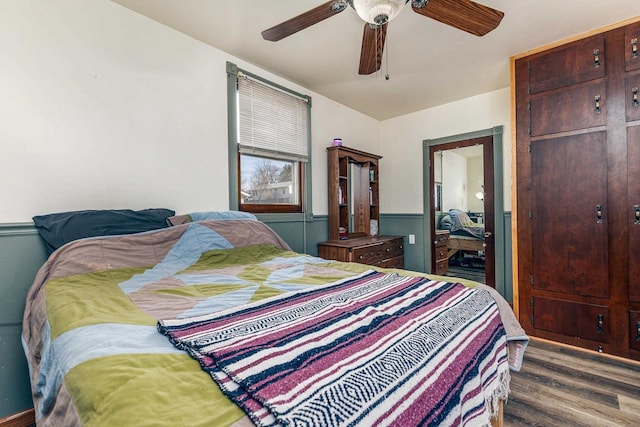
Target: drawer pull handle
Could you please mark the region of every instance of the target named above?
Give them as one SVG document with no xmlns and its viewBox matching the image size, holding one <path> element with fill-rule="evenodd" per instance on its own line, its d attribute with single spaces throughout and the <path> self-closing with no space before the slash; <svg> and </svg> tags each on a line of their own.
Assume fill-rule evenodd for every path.
<svg viewBox="0 0 640 427">
<path fill-rule="evenodd" d="M 636 204 L 635 206 L 634 204 L 634 213 L 635 217 L 634 224 L 636 225 L 640 225 L 640 205 Z"/>
<path fill-rule="evenodd" d="M 600 51 L 599 49 L 595 49 L 594 51 L 593 49 L 594 63 L 594 68 L 599 68 L 600 64 Z"/>
<path fill-rule="evenodd" d="M 594 110 L 596 114 L 600 114 L 601 112 L 601 97 L 600 95 L 596 95 L 595 97 L 594 95 Z"/>
<path fill-rule="evenodd" d="M 638 40 L 639 39 L 635 38 L 631 40 L 631 50 L 632 58 L 634 59 L 638 58 Z"/>
<path fill-rule="evenodd" d="M 602 205 L 596 205 L 596 222 L 599 223 L 603 223 L 603 218 Z"/>
<path fill-rule="evenodd" d="M 633 107 L 637 107 L 640 106 L 640 103 L 638 98 L 639 92 L 639 86 L 638 88 L 637 86 L 632 88 L 632 100 L 631 104 Z"/>
<path fill-rule="evenodd" d="M 363 259 L 363 255 L 360 255 L 359 258 L 360 259 L 362 260 Z"/>
<path fill-rule="evenodd" d="M 603 353 L 604 351 L 603 346 L 601 345 L 599 345 L 597 349 L 597 350 L 599 353 Z"/>
<path fill-rule="evenodd" d="M 636 324 L 636 341 L 640 341 L 640 321 L 637 321 Z"/>
<path fill-rule="evenodd" d="M 598 326 L 597 332 L 599 333 L 603 333 L 604 331 L 603 322 L 604 324 L 604 319 L 603 314 L 598 314 L 597 317 L 597 328 Z"/>
<path fill-rule="evenodd" d="M 441 256 L 445 255 L 444 254 L 443 251 L 440 251 L 439 254 Z"/>
</svg>

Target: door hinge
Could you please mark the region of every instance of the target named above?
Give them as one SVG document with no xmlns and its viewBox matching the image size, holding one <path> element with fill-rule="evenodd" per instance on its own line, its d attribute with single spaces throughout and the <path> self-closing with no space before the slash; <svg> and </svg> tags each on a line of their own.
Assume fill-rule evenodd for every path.
<svg viewBox="0 0 640 427">
<path fill-rule="evenodd" d="M 533 216 L 532 211 L 529 211 L 528 214 L 529 219 L 532 219 Z"/>
<path fill-rule="evenodd" d="M 528 131 L 528 136 L 531 136 L 531 127 L 528 127 L 527 133 Z"/>
<path fill-rule="evenodd" d="M 534 278 L 533 274 L 530 274 L 530 284 L 533 285 L 534 283 Z M 532 308 L 533 306 L 533 297 L 531 297 L 530 302 Z"/>
<path fill-rule="evenodd" d="M 528 153 L 531 153 L 532 152 L 532 148 L 531 144 L 528 144 Z M 530 132 L 531 128 L 528 128 L 529 132 L 530 135 Z"/>
<path fill-rule="evenodd" d="M 533 312 L 534 302 L 534 298 L 530 296 L 531 315 L 530 318 L 530 322 L 532 326 L 535 326 L 535 320 Z M 531 274 L 531 281 L 533 284 L 533 277 Z"/>
</svg>

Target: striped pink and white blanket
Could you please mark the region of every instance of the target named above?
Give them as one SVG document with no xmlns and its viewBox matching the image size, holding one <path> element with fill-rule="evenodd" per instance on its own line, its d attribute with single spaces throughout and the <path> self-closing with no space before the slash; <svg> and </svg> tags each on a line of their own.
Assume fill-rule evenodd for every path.
<svg viewBox="0 0 640 427">
<path fill-rule="evenodd" d="M 199 362 L 232 400 L 246 411 L 252 421 L 261 426 L 280 425 L 488 425 L 497 411 L 498 401 L 507 397 L 510 376 L 507 358 L 506 336 L 496 303 L 486 290 L 468 288 L 459 284 L 369 271 L 353 278 L 276 297 L 209 315 L 192 318 L 158 321 L 158 329 L 178 348 L 186 351 Z"/>
</svg>

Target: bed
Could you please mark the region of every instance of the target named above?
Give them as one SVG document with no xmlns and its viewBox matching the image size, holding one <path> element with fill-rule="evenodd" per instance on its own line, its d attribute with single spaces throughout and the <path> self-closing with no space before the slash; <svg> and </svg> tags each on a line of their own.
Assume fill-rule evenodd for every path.
<svg viewBox="0 0 640 427">
<path fill-rule="evenodd" d="M 445 214 L 441 216 L 437 223 L 439 229 L 448 230 L 450 233 L 450 238 L 448 244 L 448 258 L 450 258 L 460 251 L 484 252 L 484 225 L 473 222 L 467 213 L 458 209 L 451 209 Z"/>
<path fill-rule="evenodd" d="M 403 270 L 372 269 L 365 265 L 337 262 L 296 253 L 268 226 L 252 218 L 201 219 L 182 215 L 169 227 L 132 234 L 90 237 L 71 241 L 54 250 L 37 275 L 27 297 L 22 338 L 30 372 L 37 425 L 126 426 L 357 425 L 387 424 L 404 425 L 486 425 L 499 414 L 500 403 L 507 398 L 510 370 L 519 370 L 528 339 L 506 302 L 493 289 L 471 282 L 456 283 Z"/>
</svg>

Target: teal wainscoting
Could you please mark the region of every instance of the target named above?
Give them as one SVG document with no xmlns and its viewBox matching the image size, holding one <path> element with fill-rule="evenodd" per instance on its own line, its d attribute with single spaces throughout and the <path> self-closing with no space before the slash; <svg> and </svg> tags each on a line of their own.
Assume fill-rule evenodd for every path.
<svg viewBox="0 0 640 427">
<path fill-rule="evenodd" d="M 47 256 L 44 246 L 32 223 L 23 224 L 0 224 L 0 418 L 31 408 L 33 405 L 30 391 L 28 370 L 20 338 L 22 330 L 22 320 L 27 292 L 32 283 L 39 268 L 44 262 Z"/>
<path fill-rule="evenodd" d="M 422 214 L 380 214 L 380 234 L 403 236 L 405 237 L 404 244 L 404 265 L 405 269 L 420 272 L 427 272 L 425 264 L 425 244 L 423 236 L 426 234 L 423 232 L 424 222 Z M 409 235 L 415 235 L 415 244 L 409 244 Z"/>
<path fill-rule="evenodd" d="M 267 224 L 282 237 L 292 250 L 299 253 L 306 253 L 314 256 L 318 256 L 318 248 L 317 244 L 328 239 L 328 216 L 314 216 L 312 220 L 304 222 L 302 219 L 294 218 L 289 219 L 285 216 L 278 217 L 277 215 L 258 215 L 259 220 Z"/>
</svg>

